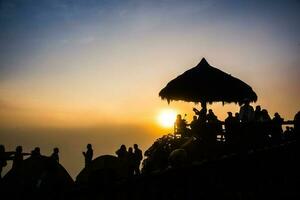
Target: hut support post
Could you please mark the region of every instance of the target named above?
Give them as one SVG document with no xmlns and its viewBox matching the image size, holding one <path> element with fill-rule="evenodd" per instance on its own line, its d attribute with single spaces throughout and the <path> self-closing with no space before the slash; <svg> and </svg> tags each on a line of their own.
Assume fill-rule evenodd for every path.
<svg viewBox="0 0 300 200">
<path fill-rule="evenodd" d="M 201 103 L 202 110 L 203 108 L 207 109 L 207 102 L 205 101 L 200 101 Z"/>
</svg>

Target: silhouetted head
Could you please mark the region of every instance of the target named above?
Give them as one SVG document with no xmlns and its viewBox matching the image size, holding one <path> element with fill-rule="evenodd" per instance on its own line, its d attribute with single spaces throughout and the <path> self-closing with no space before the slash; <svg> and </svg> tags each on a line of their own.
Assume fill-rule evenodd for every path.
<svg viewBox="0 0 300 200">
<path fill-rule="evenodd" d="M 35 146 L 34 151 L 39 154 L 41 153 L 41 151 L 40 147 L 36 147 Z"/>
<path fill-rule="evenodd" d="M 40 148 L 39 147 L 35 147 L 34 150 L 31 151 L 32 156 L 36 157 L 40 156 Z"/>
<path fill-rule="evenodd" d="M 232 117 L 232 112 L 227 112 L 228 116 L 228 117 Z"/>
<path fill-rule="evenodd" d="M 299 111 L 295 114 L 294 119 L 296 121 L 300 121 L 300 111 Z"/>
<path fill-rule="evenodd" d="M 193 121 L 196 121 L 197 120 L 197 116 L 194 115 L 193 117 Z"/>
<path fill-rule="evenodd" d="M 178 114 L 177 117 L 178 120 L 181 120 L 182 118 L 181 114 Z"/>
<path fill-rule="evenodd" d="M 59 148 L 55 147 L 53 150 L 54 153 L 59 153 Z"/>
<path fill-rule="evenodd" d="M 239 113 L 237 111 L 235 114 L 235 117 L 239 118 Z"/>
<path fill-rule="evenodd" d="M 136 144 L 134 144 L 134 149 L 138 149 L 138 145 Z"/>
<path fill-rule="evenodd" d="M 16 153 L 20 154 L 21 152 L 22 154 L 23 148 L 22 150 L 22 146 L 17 146 L 16 149 Z"/>
<path fill-rule="evenodd" d="M 257 105 L 255 111 L 259 111 L 257 112 L 261 111 L 261 106 L 259 105 Z"/>
<path fill-rule="evenodd" d="M 91 144 L 87 144 L 87 149 L 92 149 L 92 145 Z"/>
<path fill-rule="evenodd" d="M 209 114 L 213 114 L 213 110 L 211 109 L 209 109 L 208 112 Z"/>
<path fill-rule="evenodd" d="M 123 143 L 120 148 L 121 150 L 125 150 L 126 152 L 126 147 Z"/>
<path fill-rule="evenodd" d="M 128 150 L 129 153 L 133 153 L 133 148 L 131 147 L 129 147 Z"/>
<path fill-rule="evenodd" d="M 274 117 L 279 118 L 277 117 L 281 117 L 280 116 L 278 112 L 275 112 L 274 115 Z"/>
<path fill-rule="evenodd" d="M 268 111 L 265 109 L 264 108 L 261 112 L 264 114 L 268 114 Z"/>
</svg>

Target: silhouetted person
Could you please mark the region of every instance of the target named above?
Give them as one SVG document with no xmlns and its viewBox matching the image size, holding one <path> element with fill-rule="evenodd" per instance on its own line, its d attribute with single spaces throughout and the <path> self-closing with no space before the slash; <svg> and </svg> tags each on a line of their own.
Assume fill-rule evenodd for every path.
<svg viewBox="0 0 300 200">
<path fill-rule="evenodd" d="M 86 152 L 82 152 L 84 156 L 85 160 L 85 166 L 87 167 L 92 161 L 93 155 L 93 151 L 92 146 L 91 144 L 87 144 L 87 150 Z"/>
<path fill-rule="evenodd" d="M 186 136 L 187 132 L 187 124 L 185 120 L 181 118 L 183 117 L 179 114 L 178 113 L 175 123 L 175 134 L 179 134 L 183 137 Z"/>
<path fill-rule="evenodd" d="M 23 151 L 22 146 L 18 146 L 17 145 L 16 150 L 12 159 L 13 159 L 12 169 L 20 169 L 22 165 L 24 159 L 24 155 L 32 155 L 28 153 L 23 153 Z"/>
<path fill-rule="evenodd" d="M 193 108 L 193 112 L 194 111 L 197 116 L 198 114 L 198 119 L 200 123 L 202 123 L 206 121 L 207 112 L 207 108 L 205 103 L 201 103 L 201 105 L 202 109 L 200 111 L 195 108 Z"/>
<path fill-rule="evenodd" d="M 206 103 L 202 102 L 201 103 L 201 109 L 200 111 L 195 108 L 193 108 L 194 113 L 198 116 L 198 121 L 197 132 L 197 136 L 200 138 L 198 139 L 202 139 L 206 136 L 207 130 L 206 122 L 207 110 Z"/>
<path fill-rule="evenodd" d="M 244 103 L 240 108 L 239 115 L 241 123 L 241 127 L 242 137 L 241 137 L 243 144 L 246 149 L 253 149 L 256 144 L 255 125 L 254 123 L 253 125 L 254 117 L 254 110 L 252 106 L 251 107 L 250 102 L 247 98 L 246 100 L 245 98 Z"/>
<path fill-rule="evenodd" d="M 232 114 L 232 112 L 228 112 L 228 116 L 225 120 L 225 137 L 226 143 L 231 144 L 232 144 L 234 139 L 233 139 L 235 134 L 237 133 L 233 133 L 237 130 L 234 130 L 236 125 L 235 124 L 236 121 Z"/>
<path fill-rule="evenodd" d="M 278 143 L 281 141 L 281 137 L 283 132 L 282 128 L 282 124 L 284 120 L 277 112 L 274 114 L 274 118 L 272 120 L 272 134 L 271 132 L 272 140 L 273 142 Z"/>
<path fill-rule="evenodd" d="M 221 133 L 222 135 L 222 126 L 216 115 L 213 113 L 212 109 L 209 109 L 206 119 L 207 119 L 207 128 L 204 134 L 204 135 L 203 139 L 207 142 L 211 144 L 214 144 L 216 142 L 217 134 Z"/>
<path fill-rule="evenodd" d="M 234 117 L 239 123 L 240 121 L 240 117 L 238 112 L 236 112 Z"/>
<path fill-rule="evenodd" d="M 296 138 L 296 140 L 298 140 L 300 132 L 300 111 L 298 112 L 297 112 L 294 118 L 294 134 Z"/>
<path fill-rule="evenodd" d="M 293 138 L 293 134 L 291 128 L 292 127 L 287 126 L 285 131 L 283 133 L 283 138 L 284 140 L 288 140 Z"/>
<path fill-rule="evenodd" d="M 118 150 L 117 149 L 116 154 L 120 160 L 125 161 L 127 160 L 128 153 L 125 145 L 123 143 Z"/>
<path fill-rule="evenodd" d="M 254 112 L 254 120 L 257 122 L 261 122 L 262 118 L 261 106 L 257 105 Z"/>
<path fill-rule="evenodd" d="M 261 117 L 263 122 L 270 122 L 271 120 L 271 118 L 267 110 L 265 109 L 263 109 L 262 112 Z"/>
<path fill-rule="evenodd" d="M 267 110 L 266 109 L 262 109 L 261 114 L 261 131 L 260 131 L 262 134 L 264 138 L 264 142 L 266 142 L 270 141 L 269 135 L 271 134 L 271 117 L 269 115 Z"/>
<path fill-rule="evenodd" d="M 233 118 L 232 130 L 233 132 L 232 139 L 235 144 L 240 144 L 242 139 L 241 126 L 239 114 L 240 113 L 236 112 Z"/>
<path fill-rule="evenodd" d="M 206 117 L 208 123 L 215 123 L 217 120 L 217 116 L 213 113 L 212 109 L 209 109 L 208 113 Z"/>
<path fill-rule="evenodd" d="M 128 170 L 128 174 L 129 176 L 133 176 L 134 174 L 135 160 L 135 156 L 133 152 L 133 148 L 131 147 L 129 147 L 128 150 L 127 158 Z"/>
<path fill-rule="evenodd" d="M 53 149 L 53 152 L 50 157 L 54 160 L 58 162 L 59 164 L 59 150 L 57 147 Z"/>
<path fill-rule="evenodd" d="M 7 164 L 7 159 L 4 145 L 0 145 L 0 182 L 2 178 L 2 174 L 3 166 L 4 168 Z"/>
<path fill-rule="evenodd" d="M 254 118 L 254 110 L 252 106 L 250 104 L 249 100 L 245 100 L 244 104 L 245 105 L 241 106 L 239 114 L 240 119 L 243 123 L 247 123 L 252 121 Z"/>
<path fill-rule="evenodd" d="M 262 122 L 263 122 L 261 106 L 259 105 L 257 105 L 254 112 L 254 117 L 253 122 L 254 120 L 253 129 L 253 134 L 252 132 L 254 142 L 257 147 L 262 146 L 264 146 L 266 139 L 265 135 L 263 131 L 263 126 L 264 126 Z"/>
<path fill-rule="evenodd" d="M 134 156 L 135 160 L 134 167 L 134 173 L 137 175 L 141 174 L 140 173 L 140 164 L 143 158 L 142 150 L 139 149 L 137 144 L 134 144 Z"/>
<path fill-rule="evenodd" d="M 199 122 L 197 116 L 194 115 L 193 118 L 192 122 L 190 124 L 191 132 L 193 136 L 196 136 L 198 131 L 199 131 Z"/>
<path fill-rule="evenodd" d="M 39 147 L 35 147 L 35 149 L 31 151 L 31 157 L 33 158 L 37 158 L 37 159 L 41 157 L 40 148 Z"/>
</svg>

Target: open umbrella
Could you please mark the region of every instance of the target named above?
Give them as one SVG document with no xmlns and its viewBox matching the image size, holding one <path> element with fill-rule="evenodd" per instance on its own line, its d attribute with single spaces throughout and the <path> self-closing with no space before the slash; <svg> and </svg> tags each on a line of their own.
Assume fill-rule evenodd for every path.
<svg viewBox="0 0 300 200">
<path fill-rule="evenodd" d="M 165 99 L 169 102 L 173 100 L 180 100 L 188 102 L 193 102 L 197 103 L 200 102 L 205 104 L 208 103 L 218 102 L 235 103 L 242 103 L 246 99 L 251 102 L 256 101 L 257 97 L 256 93 L 253 91 L 251 87 L 244 82 L 216 68 L 209 65 L 205 58 L 202 58 L 201 62 L 197 66 L 193 68 L 188 70 L 176 78 L 172 80 L 160 91 L 159 96 L 163 99 Z"/>
</svg>

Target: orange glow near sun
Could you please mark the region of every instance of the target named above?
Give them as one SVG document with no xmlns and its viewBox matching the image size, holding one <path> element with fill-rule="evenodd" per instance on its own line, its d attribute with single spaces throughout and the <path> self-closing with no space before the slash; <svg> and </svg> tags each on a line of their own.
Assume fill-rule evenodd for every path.
<svg viewBox="0 0 300 200">
<path fill-rule="evenodd" d="M 175 111 L 171 109 L 165 109 L 161 111 L 160 112 L 158 116 L 158 122 L 161 126 L 166 128 L 170 128 L 174 126 L 174 123 L 176 119 L 176 115 L 177 115 L 176 111 Z"/>
</svg>

